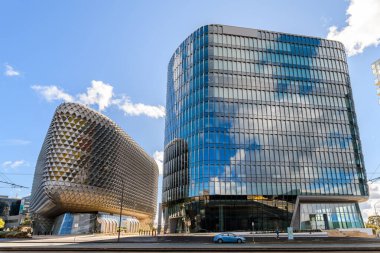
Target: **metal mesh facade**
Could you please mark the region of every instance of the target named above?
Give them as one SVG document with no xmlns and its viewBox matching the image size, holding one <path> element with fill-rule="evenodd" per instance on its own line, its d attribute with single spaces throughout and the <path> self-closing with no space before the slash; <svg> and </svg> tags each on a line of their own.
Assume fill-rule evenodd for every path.
<svg viewBox="0 0 380 253">
<path fill-rule="evenodd" d="M 224 231 L 250 230 L 254 229 L 263 230 L 274 230 L 277 226 L 284 230 L 291 225 L 296 229 L 325 229 L 363 227 L 363 222 L 356 202 L 368 199 L 368 189 L 345 52 L 342 43 L 312 37 L 221 25 L 208 25 L 200 28 L 189 36 L 175 51 L 168 66 L 163 191 L 163 203 L 166 231 L 175 232 Z M 316 226 L 314 220 L 323 220 Z"/>
<path fill-rule="evenodd" d="M 145 224 L 152 222 L 156 211 L 156 207 L 158 176 L 158 167 L 153 159 L 115 123 L 103 115 L 83 105 L 72 103 L 64 103 L 57 108 L 45 139 L 37 162 L 32 190 L 31 209 L 36 217 L 41 217 L 41 221 L 53 218 L 65 212 L 104 212 L 112 214 L 119 214 L 121 194 L 124 190 L 123 214 L 135 217 Z M 45 230 L 49 226 L 46 222 Z"/>
</svg>

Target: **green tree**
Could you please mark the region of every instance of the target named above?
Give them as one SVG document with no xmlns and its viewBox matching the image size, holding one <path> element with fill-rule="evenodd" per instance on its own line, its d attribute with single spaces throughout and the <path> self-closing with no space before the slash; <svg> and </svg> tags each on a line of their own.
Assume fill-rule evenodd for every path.
<svg viewBox="0 0 380 253">
<path fill-rule="evenodd" d="M 380 217 L 379 215 L 376 215 L 368 217 L 368 221 L 367 224 L 370 225 L 374 225 L 378 227 L 380 227 Z"/>
<path fill-rule="evenodd" d="M 31 220 L 29 218 L 25 218 L 21 223 L 21 225 L 26 226 L 31 225 Z"/>
<path fill-rule="evenodd" d="M 368 217 L 368 222 L 367 220 L 366 227 L 368 228 L 372 228 L 373 231 L 376 235 L 378 230 L 379 232 L 380 228 L 380 216 L 376 215 Z"/>
</svg>

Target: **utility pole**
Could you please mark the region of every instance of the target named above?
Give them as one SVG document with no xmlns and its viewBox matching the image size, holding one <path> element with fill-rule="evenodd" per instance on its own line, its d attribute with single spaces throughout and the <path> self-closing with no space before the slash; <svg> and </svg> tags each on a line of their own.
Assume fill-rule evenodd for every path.
<svg viewBox="0 0 380 253">
<path fill-rule="evenodd" d="M 120 240 L 121 227 L 122 217 L 123 206 L 124 190 L 124 183 L 123 181 L 122 190 L 121 198 L 120 207 L 120 213 L 119 220 L 118 235 L 118 239 L 117 241 L 119 244 Z"/>
</svg>

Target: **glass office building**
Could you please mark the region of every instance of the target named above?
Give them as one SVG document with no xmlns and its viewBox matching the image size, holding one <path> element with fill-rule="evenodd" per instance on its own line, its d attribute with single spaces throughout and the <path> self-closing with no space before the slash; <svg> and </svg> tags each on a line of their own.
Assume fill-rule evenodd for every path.
<svg viewBox="0 0 380 253">
<path fill-rule="evenodd" d="M 357 202 L 368 200 L 368 190 L 344 47 L 341 43 L 313 37 L 220 25 L 208 25 L 200 28 L 189 36 L 175 51 L 168 66 L 163 192 L 163 208 L 166 232 L 237 231 L 285 229 L 291 225 L 297 230 L 348 228 L 359 228 L 364 226 Z"/>
</svg>

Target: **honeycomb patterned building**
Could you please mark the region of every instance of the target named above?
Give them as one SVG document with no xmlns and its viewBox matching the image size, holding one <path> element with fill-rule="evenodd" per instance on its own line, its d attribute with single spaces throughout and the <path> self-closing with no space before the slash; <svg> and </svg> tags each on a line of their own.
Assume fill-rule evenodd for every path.
<svg viewBox="0 0 380 253">
<path fill-rule="evenodd" d="M 146 227 L 153 222 L 156 211 L 158 176 L 158 167 L 154 160 L 133 140 L 123 130 L 107 117 L 85 106 L 74 103 L 63 103 L 57 108 L 45 139 L 37 161 L 32 190 L 31 208 L 34 218 L 34 225 L 35 233 L 51 232 L 58 217 L 66 213 L 89 213 L 118 215 L 120 211 L 120 204 L 123 194 L 122 216 L 132 217 L 140 222 L 140 226 Z"/>
</svg>

